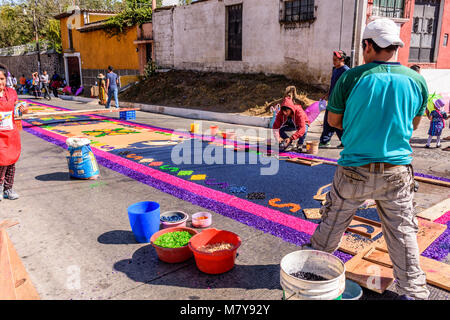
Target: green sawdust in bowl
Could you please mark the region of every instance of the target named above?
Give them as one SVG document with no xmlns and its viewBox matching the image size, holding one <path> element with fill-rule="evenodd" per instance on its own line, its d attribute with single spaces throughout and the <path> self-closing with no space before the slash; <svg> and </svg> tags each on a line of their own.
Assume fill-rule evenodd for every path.
<svg viewBox="0 0 450 320">
<path fill-rule="evenodd" d="M 234 247 L 234 245 L 229 243 L 223 242 L 220 243 L 210 244 L 202 246 L 203 247 L 198 248 L 199 251 L 207 253 L 212 253 L 225 250 L 232 250 Z"/>
<path fill-rule="evenodd" d="M 167 248 L 178 248 L 186 246 L 193 235 L 186 231 L 176 231 L 174 232 L 169 232 L 162 235 L 155 240 L 154 244 L 160 247 Z"/>
</svg>

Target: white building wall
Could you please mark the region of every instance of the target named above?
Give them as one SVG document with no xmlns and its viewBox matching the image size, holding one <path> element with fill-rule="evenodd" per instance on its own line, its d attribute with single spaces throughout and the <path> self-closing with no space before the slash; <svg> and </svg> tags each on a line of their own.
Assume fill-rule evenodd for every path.
<svg viewBox="0 0 450 320">
<path fill-rule="evenodd" d="M 156 55 L 156 62 L 159 66 L 180 69 L 244 73 L 255 73 L 282 74 L 288 77 L 319 84 L 327 84 L 331 76 L 332 64 L 332 51 L 340 48 L 350 55 L 352 41 L 355 0 L 315 0 L 316 9 L 316 19 L 311 25 L 307 24 L 291 29 L 279 22 L 283 0 L 209 0 L 186 6 L 178 6 L 168 10 L 159 10 L 154 12 L 154 35 Z M 242 57 L 242 61 L 225 61 L 226 35 L 226 6 L 243 3 Z M 341 12 L 343 12 L 342 29 L 341 34 Z"/>
</svg>

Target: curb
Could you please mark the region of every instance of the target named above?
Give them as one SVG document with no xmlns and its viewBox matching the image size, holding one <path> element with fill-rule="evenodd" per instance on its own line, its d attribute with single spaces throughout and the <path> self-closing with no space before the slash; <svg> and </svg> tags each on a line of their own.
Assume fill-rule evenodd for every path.
<svg viewBox="0 0 450 320">
<path fill-rule="evenodd" d="M 62 99 L 62 100 L 66 100 L 75 101 L 84 102 L 88 104 L 98 104 L 98 100 L 96 99 L 82 97 L 72 96 L 59 95 L 58 97 Z"/>
<path fill-rule="evenodd" d="M 161 106 L 127 102 L 120 102 L 120 106 L 140 108 L 144 112 L 164 114 L 186 118 L 213 121 L 218 121 L 228 123 L 250 126 L 269 128 L 270 121 L 273 117 L 262 117 L 246 116 L 238 114 L 226 114 L 222 113 L 190 109 Z M 90 98 L 71 96 L 66 96 L 60 95 L 60 99 L 84 102 L 91 104 L 98 104 L 98 100 Z"/>
</svg>

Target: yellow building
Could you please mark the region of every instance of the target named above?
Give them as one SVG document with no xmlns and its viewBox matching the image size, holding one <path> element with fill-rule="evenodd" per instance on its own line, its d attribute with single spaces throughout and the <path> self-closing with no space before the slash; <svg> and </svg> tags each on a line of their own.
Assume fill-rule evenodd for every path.
<svg viewBox="0 0 450 320">
<path fill-rule="evenodd" d="M 105 20 L 117 13 L 101 10 L 80 9 L 60 14 L 54 17 L 60 21 L 65 75 L 66 80 L 70 86 L 83 86 L 88 89 L 95 84 L 99 73 L 106 74 L 107 67 L 111 65 L 120 78 L 121 86 L 125 86 L 129 82 L 136 81 L 138 75 L 142 74 L 145 64 L 152 59 L 153 52 L 152 48 L 153 44 L 151 22 L 140 27 L 136 26 L 129 28 L 118 36 L 110 37 L 105 31 Z"/>
</svg>

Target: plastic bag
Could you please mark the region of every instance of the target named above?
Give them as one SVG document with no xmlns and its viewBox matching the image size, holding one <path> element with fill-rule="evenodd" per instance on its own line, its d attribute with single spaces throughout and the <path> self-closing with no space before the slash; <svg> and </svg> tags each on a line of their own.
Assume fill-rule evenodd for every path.
<svg viewBox="0 0 450 320">
<path fill-rule="evenodd" d="M 319 105 L 320 105 L 319 101 L 317 101 L 305 109 L 305 112 L 308 117 L 310 124 L 317 118 L 320 113 Z"/>
<path fill-rule="evenodd" d="M 99 168 L 97 162 L 90 146 L 90 140 L 85 138 L 70 138 L 65 142 L 68 146 L 68 154 L 67 159 L 69 171 L 70 176 L 74 178 L 83 179 L 97 179 L 99 175 Z"/>
</svg>

